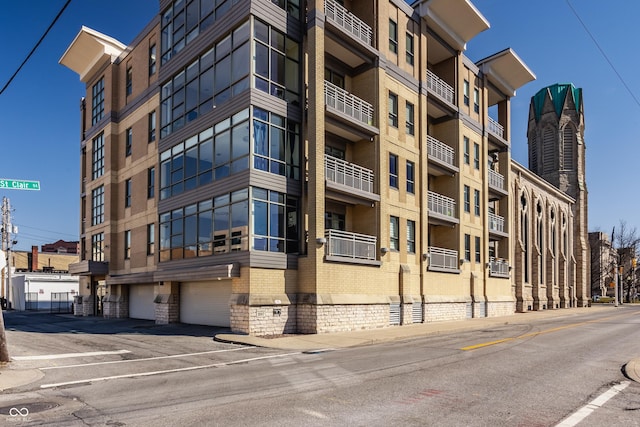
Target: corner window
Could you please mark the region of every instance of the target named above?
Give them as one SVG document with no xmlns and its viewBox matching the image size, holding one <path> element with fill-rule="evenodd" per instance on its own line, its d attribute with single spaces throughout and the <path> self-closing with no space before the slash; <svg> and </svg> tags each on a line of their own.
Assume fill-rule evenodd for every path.
<svg viewBox="0 0 640 427">
<path fill-rule="evenodd" d="M 102 132 L 99 135 L 92 139 L 92 179 L 96 179 L 104 174 L 104 136 Z"/>
<path fill-rule="evenodd" d="M 97 83 L 93 85 L 92 90 L 92 125 L 94 125 L 102 119 L 104 115 L 104 76 Z"/>
<path fill-rule="evenodd" d="M 156 45 L 152 44 L 149 49 L 149 76 L 153 76 L 156 72 L 156 58 L 157 54 L 156 50 Z"/>
<path fill-rule="evenodd" d="M 469 106 L 469 101 L 470 103 L 469 96 L 469 90 L 470 90 L 469 86 L 469 82 L 468 80 L 464 80 L 463 85 L 463 93 L 464 97 L 463 101 L 465 106 Z"/>
<path fill-rule="evenodd" d="M 128 96 L 132 94 L 132 82 L 133 76 L 132 67 L 128 66 L 126 70 L 126 96 Z"/>
<path fill-rule="evenodd" d="M 474 88 L 474 111 L 475 113 L 479 113 L 479 90 L 476 88 Z"/>
</svg>

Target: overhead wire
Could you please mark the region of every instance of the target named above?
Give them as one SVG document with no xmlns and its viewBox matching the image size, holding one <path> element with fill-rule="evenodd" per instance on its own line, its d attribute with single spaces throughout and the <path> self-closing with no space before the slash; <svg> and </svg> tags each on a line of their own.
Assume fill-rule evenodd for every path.
<svg viewBox="0 0 640 427">
<path fill-rule="evenodd" d="M 596 46 L 600 52 L 614 72 L 625 88 L 631 96 L 637 105 L 640 107 L 640 102 L 634 94 L 622 76 L 618 71 L 603 49 L 598 42 L 595 37 L 588 28 L 586 24 L 581 18 L 569 0 L 565 0 L 567 4 L 584 29 Z"/>
<path fill-rule="evenodd" d="M 67 0 L 64 5 L 50 24 L 46 30 L 17 69 L 2 88 L 0 91 L 0 96 L 5 91 L 24 66 L 40 45 L 46 37 L 49 32 L 58 20 L 71 1 L 72 0 Z"/>
</svg>

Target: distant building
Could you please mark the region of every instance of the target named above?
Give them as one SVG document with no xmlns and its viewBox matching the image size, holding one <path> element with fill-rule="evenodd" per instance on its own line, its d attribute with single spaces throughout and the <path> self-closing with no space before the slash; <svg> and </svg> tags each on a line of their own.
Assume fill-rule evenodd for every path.
<svg viewBox="0 0 640 427">
<path fill-rule="evenodd" d="M 589 232 L 589 241 L 591 253 L 591 291 L 593 296 L 609 296 L 614 297 L 614 288 L 609 285 L 613 282 L 613 271 L 616 261 L 616 255 L 609 237 L 606 233 L 600 232 Z"/>
<path fill-rule="evenodd" d="M 69 241 L 59 240 L 54 243 L 47 244 L 41 245 L 41 253 L 58 253 L 79 254 L 79 241 Z"/>
</svg>

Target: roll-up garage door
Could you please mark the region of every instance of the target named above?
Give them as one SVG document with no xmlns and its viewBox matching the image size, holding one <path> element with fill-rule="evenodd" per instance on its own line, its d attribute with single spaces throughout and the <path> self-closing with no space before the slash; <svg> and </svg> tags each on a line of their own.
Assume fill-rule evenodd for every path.
<svg viewBox="0 0 640 427">
<path fill-rule="evenodd" d="M 133 285 L 129 285 L 129 317 L 137 319 L 155 320 L 154 285 Z"/>
<path fill-rule="evenodd" d="M 230 307 L 229 303 L 231 294 L 231 280 L 222 280 L 220 281 L 210 281 L 184 282 L 180 284 L 180 321 L 184 323 L 215 326 L 230 327 Z"/>
</svg>

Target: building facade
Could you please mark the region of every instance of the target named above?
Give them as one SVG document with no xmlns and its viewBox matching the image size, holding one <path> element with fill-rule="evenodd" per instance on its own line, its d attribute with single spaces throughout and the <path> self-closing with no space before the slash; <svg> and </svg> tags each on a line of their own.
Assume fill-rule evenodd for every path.
<svg viewBox="0 0 640 427">
<path fill-rule="evenodd" d="M 515 90 L 536 77 L 510 48 L 475 63 L 464 55 L 466 43 L 490 25 L 469 0 L 420 0 L 411 5 L 399 0 L 342 1 L 338 0 L 278 1 L 265 0 L 209 2 L 161 0 L 159 13 L 129 46 L 84 26 L 60 60 L 86 83 L 87 93 L 81 104 L 82 131 L 81 150 L 81 260 L 70 269 L 88 284 L 84 299 L 87 314 L 215 325 L 250 334 L 317 333 L 510 314 L 516 312 L 570 306 L 566 288 L 552 295 L 553 304 L 534 303 L 515 282 L 516 219 L 520 208 L 519 171 L 510 158 L 511 136 L 510 109 Z M 569 219 L 573 199 L 537 179 L 534 184 L 549 192 Z M 563 275 L 567 289 L 578 276 Z"/>
</svg>

